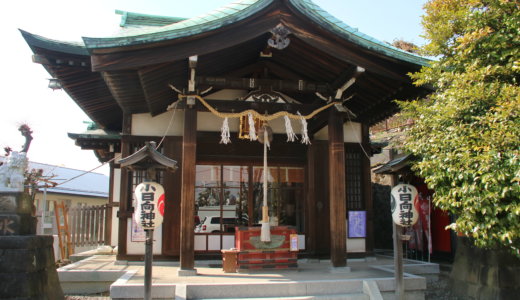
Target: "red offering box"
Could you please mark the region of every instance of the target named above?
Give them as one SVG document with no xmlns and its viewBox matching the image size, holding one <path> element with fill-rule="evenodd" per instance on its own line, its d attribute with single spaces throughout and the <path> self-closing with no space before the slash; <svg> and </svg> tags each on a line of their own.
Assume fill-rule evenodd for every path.
<svg viewBox="0 0 520 300">
<path fill-rule="evenodd" d="M 291 234 L 296 234 L 296 229 L 286 226 L 279 226 L 275 227 L 271 227 L 271 242 L 260 242 L 261 227 L 238 227 L 235 233 L 235 244 L 239 252 L 237 264 L 239 269 L 274 269 L 297 268 L 297 257 L 298 251 L 291 251 L 290 246 L 290 238 Z"/>
</svg>

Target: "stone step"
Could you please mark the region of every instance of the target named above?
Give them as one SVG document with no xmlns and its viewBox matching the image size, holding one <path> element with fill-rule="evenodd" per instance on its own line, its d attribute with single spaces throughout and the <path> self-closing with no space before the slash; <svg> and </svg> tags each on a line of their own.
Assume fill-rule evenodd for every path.
<svg viewBox="0 0 520 300">
<path fill-rule="evenodd" d="M 359 293 L 354 294 L 348 294 L 328 295 L 306 296 L 281 297 L 246 298 L 248 300 L 315 300 L 370 300 L 369 296 L 365 294 Z M 206 298 L 201 300 L 244 300 L 244 298 Z"/>
<path fill-rule="evenodd" d="M 275 269 L 294 269 L 298 268 L 298 267 L 297 263 L 287 263 L 282 262 L 280 263 L 276 262 L 272 262 L 266 263 L 268 262 L 264 263 L 243 264 L 240 264 L 238 269 L 241 270 L 254 270 Z"/>
</svg>

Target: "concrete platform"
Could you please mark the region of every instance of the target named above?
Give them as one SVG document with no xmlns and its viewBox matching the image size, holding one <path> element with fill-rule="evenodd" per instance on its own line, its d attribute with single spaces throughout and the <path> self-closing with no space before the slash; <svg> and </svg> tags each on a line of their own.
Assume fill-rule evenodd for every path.
<svg viewBox="0 0 520 300">
<path fill-rule="evenodd" d="M 349 272 L 339 272 L 331 266 L 330 261 L 308 260 L 299 260 L 297 270 L 259 270 L 236 273 L 224 273 L 221 267 L 221 261 L 196 261 L 196 276 L 178 276 L 178 262 L 154 262 L 152 277 L 152 299 L 250 299 L 390 299 L 394 299 L 393 261 L 391 257 L 378 256 L 377 258 L 348 260 Z M 116 261 L 113 255 L 94 256 L 59 269 L 58 272 L 65 294 L 84 294 L 110 291 L 111 299 L 142 299 L 144 294 L 144 262 Z M 426 286 L 425 276 L 437 276 L 439 272 L 438 264 L 404 260 L 406 299 L 423 299 Z"/>
</svg>

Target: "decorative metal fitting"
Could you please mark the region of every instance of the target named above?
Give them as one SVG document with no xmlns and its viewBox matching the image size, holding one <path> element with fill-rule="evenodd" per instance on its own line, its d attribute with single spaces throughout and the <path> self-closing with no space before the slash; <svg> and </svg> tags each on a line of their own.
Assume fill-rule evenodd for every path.
<svg viewBox="0 0 520 300">
<path fill-rule="evenodd" d="M 279 24 L 269 32 L 273 33 L 272 34 L 272 36 L 268 41 L 268 45 L 273 48 L 280 50 L 284 49 L 290 44 L 290 40 L 287 36 L 291 33 L 284 25 L 280 24 Z"/>
</svg>

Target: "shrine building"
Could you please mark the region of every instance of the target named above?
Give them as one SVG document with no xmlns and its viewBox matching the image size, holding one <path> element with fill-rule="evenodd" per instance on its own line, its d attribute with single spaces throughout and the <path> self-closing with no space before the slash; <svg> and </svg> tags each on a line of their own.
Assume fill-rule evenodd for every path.
<svg viewBox="0 0 520 300">
<path fill-rule="evenodd" d="M 94 123 L 86 132 L 68 134 L 82 149 L 93 150 L 101 162 L 110 162 L 110 202 L 114 207 L 112 226 L 117 233 L 118 260 L 142 260 L 144 253 L 143 236 L 132 217 L 134 211 L 133 188 L 143 180 L 143 173 L 122 168 L 117 162 L 142 148 L 148 140 L 155 142 L 159 152 L 177 162 L 178 170 L 159 172 L 156 179 L 165 189 L 164 222 L 155 230 L 154 255 L 156 260 L 180 260 L 181 268 L 193 269 L 195 259 L 220 254 L 221 250 L 237 247 L 235 235 L 239 228 L 255 228 L 262 219 L 264 145 L 257 140 L 268 136 L 267 202 L 270 228 L 289 228 L 297 233 L 298 257 L 330 257 L 333 267 L 346 267 L 348 257 L 364 257 L 374 254 L 373 209 L 369 161 L 373 151 L 369 139 L 369 127 L 399 110 L 393 99 L 413 99 L 424 96 L 430 91 L 414 86 L 407 74 L 429 64 L 427 59 L 401 50 L 370 37 L 347 25 L 308 0 L 242 0 L 197 17 L 188 19 L 117 11 L 121 16 L 121 31 L 115 36 L 99 38 L 84 37 L 81 43 L 59 41 L 22 31 L 23 36 L 34 53 L 33 60 L 43 66 Z"/>
</svg>

